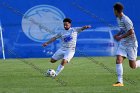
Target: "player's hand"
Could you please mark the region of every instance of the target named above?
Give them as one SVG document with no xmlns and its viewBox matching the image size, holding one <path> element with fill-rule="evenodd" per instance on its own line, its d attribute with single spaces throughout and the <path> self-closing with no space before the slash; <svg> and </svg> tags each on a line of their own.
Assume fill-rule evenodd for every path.
<svg viewBox="0 0 140 93">
<path fill-rule="evenodd" d="M 88 25 L 83 27 L 86 28 L 84 29 L 91 28 L 91 25 Z"/>
<path fill-rule="evenodd" d="M 90 28 L 92 27 L 89 25 L 85 25 L 87 26 L 84 26 L 80 29 L 82 30 L 84 30 Z"/>
<path fill-rule="evenodd" d="M 122 38 L 123 37 L 119 36 L 115 35 L 114 38 L 115 40 L 120 41 Z"/>
<path fill-rule="evenodd" d="M 45 47 L 49 44 L 47 43 L 43 43 L 42 46 Z"/>
</svg>

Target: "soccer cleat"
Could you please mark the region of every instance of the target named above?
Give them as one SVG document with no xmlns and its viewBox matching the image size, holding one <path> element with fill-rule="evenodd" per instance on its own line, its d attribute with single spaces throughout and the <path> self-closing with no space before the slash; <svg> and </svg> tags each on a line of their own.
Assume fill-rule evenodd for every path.
<svg viewBox="0 0 140 93">
<path fill-rule="evenodd" d="M 118 87 L 124 86 L 124 84 L 119 82 L 115 82 L 117 83 L 113 84 L 113 86 Z"/>
</svg>

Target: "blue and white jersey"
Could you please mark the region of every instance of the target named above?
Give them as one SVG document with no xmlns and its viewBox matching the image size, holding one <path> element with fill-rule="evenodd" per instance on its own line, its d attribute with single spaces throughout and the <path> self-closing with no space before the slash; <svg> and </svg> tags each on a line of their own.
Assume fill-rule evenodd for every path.
<svg viewBox="0 0 140 93">
<path fill-rule="evenodd" d="M 133 22 L 129 19 L 130 18 L 125 15 L 123 15 L 121 19 L 119 18 L 117 18 L 117 21 L 122 35 L 126 33 L 131 29 L 134 31 L 133 23 L 131 23 Z M 133 46 L 137 47 L 138 46 L 137 39 L 135 35 L 135 31 L 134 34 L 120 40 L 119 43 L 120 45 L 125 46 Z"/>
<path fill-rule="evenodd" d="M 82 31 L 81 27 L 74 27 L 76 28 L 71 28 L 68 30 L 63 29 L 63 30 L 54 37 L 59 38 L 61 38 L 62 43 L 61 47 L 63 50 L 72 49 L 70 50 L 75 50 L 77 38 L 77 34 Z"/>
</svg>

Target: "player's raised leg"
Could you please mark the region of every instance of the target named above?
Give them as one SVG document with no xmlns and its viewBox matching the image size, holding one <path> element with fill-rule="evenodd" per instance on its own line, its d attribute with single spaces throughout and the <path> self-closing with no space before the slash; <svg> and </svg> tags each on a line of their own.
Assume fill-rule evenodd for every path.
<svg viewBox="0 0 140 93">
<path fill-rule="evenodd" d="M 132 69 L 136 69 L 136 68 L 140 67 L 140 60 L 135 61 L 137 60 L 129 60 L 129 65 Z"/>
<path fill-rule="evenodd" d="M 58 60 L 53 59 L 52 57 L 50 61 L 52 63 L 54 63 Z"/>
<path fill-rule="evenodd" d="M 138 68 L 136 67 L 140 67 L 140 60 L 137 60 L 136 62 L 137 56 L 137 47 L 129 47 L 128 46 L 127 51 L 129 62 L 129 66 L 133 69 Z"/>
</svg>

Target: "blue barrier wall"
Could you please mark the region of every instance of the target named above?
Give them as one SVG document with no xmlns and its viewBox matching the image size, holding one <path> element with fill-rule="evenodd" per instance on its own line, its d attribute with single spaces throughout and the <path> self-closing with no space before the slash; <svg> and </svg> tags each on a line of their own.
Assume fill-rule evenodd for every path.
<svg viewBox="0 0 140 93">
<path fill-rule="evenodd" d="M 115 45 L 115 44 L 112 40 L 112 35 L 117 32 L 116 29 L 110 29 L 110 27 L 113 27 L 117 25 L 116 23 L 116 19 L 113 13 L 113 8 L 114 3 L 119 1 L 119 2 L 123 3 L 124 7 L 124 13 L 130 17 L 134 24 L 135 31 L 138 41 L 140 41 L 140 31 L 139 33 L 140 25 L 140 12 L 138 12 L 139 7 L 139 3 L 140 1 L 136 0 L 81 0 L 0 0 L 0 18 L 2 25 L 3 31 L 3 35 L 5 48 L 5 52 L 6 58 L 12 58 L 19 57 L 23 58 L 38 57 L 50 57 L 57 50 L 60 45 L 60 40 L 58 40 L 47 47 L 45 49 L 41 46 L 43 42 L 47 41 L 50 38 L 56 33 L 58 33 L 60 28 L 62 28 L 62 22 L 63 18 L 68 17 L 69 17 L 73 20 L 72 25 L 74 27 L 86 25 L 91 25 L 92 27 L 93 28 L 81 33 L 78 38 L 77 46 L 77 50 L 75 56 L 110 56 L 114 55 Z M 0 56 L 2 59 L 2 48 L 0 45 Z M 79 53 L 79 49 L 84 55 L 80 53 Z M 52 30 L 52 33 L 47 32 Z M 140 52 L 138 52 L 138 55 L 140 55 Z M 140 51 L 140 48 L 137 50 Z M 88 51 L 83 51 L 83 50 L 87 50 Z M 100 37 L 95 37 L 98 36 Z M 102 41 L 104 42 L 99 42 Z"/>
</svg>

